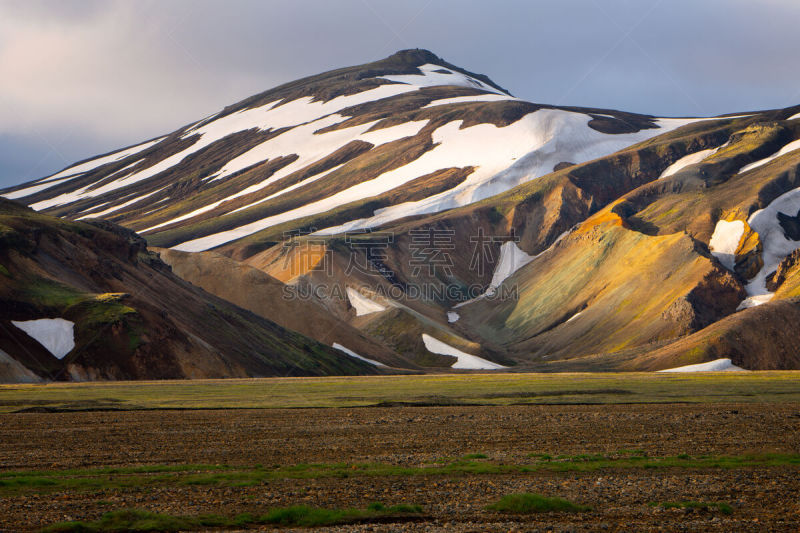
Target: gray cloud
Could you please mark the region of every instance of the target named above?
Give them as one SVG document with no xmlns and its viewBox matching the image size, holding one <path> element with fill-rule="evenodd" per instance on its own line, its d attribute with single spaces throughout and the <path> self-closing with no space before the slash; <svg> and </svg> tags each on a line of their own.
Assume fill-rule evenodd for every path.
<svg viewBox="0 0 800 533">
<path fill-rule="evenodd" d="M 539 102 L 615 108 L 662 115 L 706 115 L 800 104 L 800 76 L 795 58 L 800 42 L 795 22 L 800 19 L 800 3 L 795 1 L 691 0 L 507 0 L 491 3 L 474 0 L 274 0 L 270 1 L 152 0 L 124 1 L 0 0 L 0 187 L 50 173 L 74 161 L 165 133 L 244 97 L 298 77 L 383 57 L 401 48 L 424 47 L 465 68 L 486 74 L 521 98 Z"/>
</svg>

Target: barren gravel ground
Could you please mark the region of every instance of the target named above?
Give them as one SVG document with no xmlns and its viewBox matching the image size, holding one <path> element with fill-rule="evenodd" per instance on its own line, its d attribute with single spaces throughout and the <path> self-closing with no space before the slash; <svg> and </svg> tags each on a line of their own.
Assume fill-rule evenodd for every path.
<svg viewBox="0 0 800 533">
<path fill-rule="evenodd" d="M 437 407 L 265 410 L 152 411 L 0 414 L 0 472 L 163 464 L 294 465 L 300 463 L 383 463 L 415 467 L 472 453 L 485 454 L 487 463 L 528 464 L 531 452 L 556 455 L 613 454 L 622 449 L 643 450 L 649 457 L 783 453 L 800 454 L 800 404 L 766 404 Z M 371 502 L 421 504 L 425 514 L 419 521 L 352 525 L 316 529 L 331 531 L 800 531 L 800 465 L 730 468 L 613 468 L 591 471 L 365 477 L 324 477 L 313 479 L 272 479 L 254 486 L 153 486 L 129 489 L 110 488 L 90 491 L 39 491 L 0 494 L 0 531 L 32 531 L 61 520 L 94 519 L 107 510 L 132 508 L 183 515 L 262 512 L 272 507 L 305 504 L 324 507 L 364 507 Z M 506 493 L 535 492 L 593 506 L 593 512 L 513 516 L 483 509 Z M 734 511 L 728 516 L 717 511 L 663 510 L 648 503 L 687 500 L 729 503 Z"/>
</svg>

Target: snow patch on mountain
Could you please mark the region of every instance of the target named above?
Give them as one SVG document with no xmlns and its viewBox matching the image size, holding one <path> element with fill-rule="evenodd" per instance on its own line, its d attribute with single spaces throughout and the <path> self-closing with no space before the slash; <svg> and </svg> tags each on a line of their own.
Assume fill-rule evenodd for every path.
<svg viewBox="0 0 800 533">
<path fill-rule="evenodd" d="M 60 318 L 52 319 L 40 319 L 25 321 L 11 321 L 12 324 L 23 331 L 49 351 L 56 358 L 61 359 L 65 356 L 75 347 L 74 334 L 74 323 L 70 321 Z"/>
<path fill-rule="evenodd" d="M 520 100 L 516 98 L 502 94 L 481 94 L 483 95 L 464 96 L 445 98 L 434 100 L 422 108 L 424 109 L 444 105 L 455 104 L 481 102 L 489 102 L 515 100 Z"/>
<path fill-rule="evenodd" d="M 457 322 L 460 318 L 460 315 L 456 312 L 452 311 L 448 311 L 447 314 L 447 318 L 449 323 L 453 323 Z"/>
<path fill-rule="evenodd" d="M 459 360 L 450 367 L 458 369 L 495 370 L 508 367 L 497 364 L 474 355 L 468 354 L 433 337 L 427 334 L 422 334 L 422 339 L 426 349 L 432 353 L 443 355 L 454 356 Z"/>
<path fill-rule="evenodd" d="M 709 248 L 711 252 L 728 270 L 733 271 L 735 264 L 735 252 L 737 250 L 745 229 L 744 222 L 740 220 L 730 221 L 720 220 L 717 223 L 713 234 L 709 242 Z"/>
<path fill-rule="evenodd" d="M 363 361 L 378 367 L 386 367 L 386 365 L 382 363 L 359 355 L 340 344 L 336 343 L 333 343 L 332 347 L 338 350 L 343 352 L 349 356 Z"/>
<path fill-rule="evenodd" d="M 517 244 L 511 240 L 502 244 L 500 248 L 500 257 L 492 278 L 490 284 L 490 288 L 495 289 L 506 279 L 535 258 L 535 256 L 529 255 L 519 248 Z"/>
<path fill-rule="evenodd" d="M 491 124 L 481 124 L 461 130 L 461 120 L 449 123 L 434 132 L 434 141 L 442 143 L 410 164 L 380 176 L 399 176 L 400 183 L 443 168 L 473 166 L 479 167 L 463 182 L 454 188 L 415 202 L 408 202 L 376 210 L 372 217 L 359 219 L 337 226 L 320 230 L 317 234 L 328 235 L 380 226 L 404 217 L 429 214 L 470 204 L 506 191 L 520 184 L 550 173 L 556 164 L 563 161 L 581 163 L 604 156 L 655 136 L 703 119 L 658 119 L 659 127 L 628 134 L 605 134 L 588 127 L 591 117 L 585 114 L 553 109 L 542 109 L 531 113 L 510 125 L 500 128 Z"/>
<path fill-rule="evenodd" d="M 26 197 L 55 186 L 71 179 L 74 177 L 64 177 L 66 178 L 61 178 L 48 182 L 21 189 L 0 195 L 8 199 L 16 199 Z"/>
<path fill-rule="evenodd" d="M 800 149 L 800 139 L 789 143 L 781 148 L 779 151 L 765 158 L 744 166 L 739 170 L 738 174 L 740 174 L 764 165 L 792 151 Z"/>
<path fill-rule="evenodd" d="M 294 143 L 289 149 L 286 143 L 263 143 L 259 146 L 281 147 L 283 151 L 276 155 L 290 155 L 296 151 L 313 131 L 345 120 L 340 114 L 328 118 L 326 125 L 317 125 L 312 131 L 307 132 L 294 127 L 326 116 L 350 106 L 398 95 L 419 88 L 400 84 L 390 84 L 347 96 L 341 96 L 325 102 L 314 102 L 312 97 L 305 97 L 282 104 L 282 101 L 271 102 L 263 106 L 247 109 L 208 121 L 202 121 L 182 134 L 183 139 L 199 136 L 191 146 L 151 166 L 95 188 L 90 185 L 79 190 L 40 202 L 31 207 L 37 210 L 70 203 L 81 199 L 99 196 L 122 187 L 128 186 L 152 177 L 177 165 L 187 157 L 223 138 L 238 132 L 255 129 L 263 131 L 292 127 L 289 131 L 277 137 L 287 141 L 286 133 L 304 134 L 304 139 L 291 138 Z M 222 170 L 211 177 L 212 181 L 226 176 L 269 158 L 269 155 L 260 156 L 254 149 L 228 162 Z"/>
<path fill-rule="evenodd" d="M 377 312 L 385 311 L 386 307 L 378 303 L 363 295 L 358 291 L 350 287 L 346 287 L 346 292 L 351 305 L 355 309 L 357 317 Z"/>
<path fill-rule="evenodd" d="M 657 372 L 695 372 L 730 371 L 742 371 L 746 370 L 733 364 L 729 358 L 723 358 L 704 363 L 689 365 L 668 369 L 661 370 Z"/>
<path fill-rule="evenodd" d="M 793 115 L 787 119 L 785 120 L 791 120 L 800 119 L 800 113 L 796 113 L 798 114 Z"/>
<path fill-rule="evenodd" d="M 474 303 L 488 296 L 493 296 L 498 285 L 494 286 L 491 283 L 484 292 L 476 297 L 459 303 L 453 306 L 453 310 L 473 303 Z M 534 259 L 553 249 L 563 238 L 570 234 L 571 230 L 572 229 L 562 232 L 548 248 L 537 254 L 529 257 L 530 261 L 525 261 L 519 268 L 523 266 Z M 519 251 L 526 255 L 525 252 L 517 247 Z M 493 275 L 493 281 L 496 276 L 497 271 Z M 516 272 L 517 268 L 513 271 Z"/>
<path fill-rule="evenodd" d="M 570 322 L 578 318 L 583 312 L 584 311 L 579 311 L 581 312 L 578 312 L 573 315 L 568 319 L 564 322 L 566 323 Z"/>
<path fill-rule="evenodd" d="M 717 152 L 719 148 L 703 150 L 684 156 L 665 169 L 658 179 L 662 179 L 672 175 L 691 165 L 698 164 L 711 155 Z"/>
<path fill-rule="evenodd" d="M 421 72 L 420 74 L 387 75 L 380 78 L 403 84 L 407 84 L 418 87 L 445 86 L 461 86 L 465 87 L 476 88 L 498 94 L 506 94 L 470 76 L 446 68 L 435 64 L 425 64 L 418 67 Z"/>
<path fill-rule="evenodd" d="M 301 125 L 338 112 L 346 108 L 399 95 L 408 92 L 418 90 L 418 88 L 400 84 L 388 84 L 349 95 L 339 96 L 327 101 L 317 100 L 313 97 L 309 96 L 287 101 L 279 100 L 254 108 L 249 108 L 206 123 L 195 130 L 190 130 L 187 135 L 196 132 L 200 132 L 211 126 L 227 123 L 231 126 L 223 126 L 229 131 L 233 132 L 256 128 L 263 130 L 274 130 Z"/>
<path fill-rule="evenodd" d="M 774 295 L 774 293 L 766 292 L 763 294 L 757 294 L 750 296 L 746 298 L 737 306 L 736 311 L 758 306 L 770 302 Z M 748 293 L 752 292 L 750 287 L 746 285 L 745 287 Z"/>
<path fill-rule="evenodd" d="M 42 179 L 39 183 L 54 180 L 64 176 L 72 176 L 76 174 L 82 174 L 100 167 L 100 166 L 120 160 L 134 154 L 139 153 L 161 142 L 166 137 L 161 137 L 119 151 L 81 163 L 74 165 L 46 178 Z"/>
<path fill-rule="evenodd" d="M 75 219 L 80 220 L 88 218 L 98 218 L 112 213 L 130 205 L 132 205 L 153 195 L 165 189 L 166 186 L 149 193 L 136 197 L 121 204 L 116 205 L 98 212 L 92 212 Z"/>
<path fill-rule="evenodd" d="M 765 208 L 757 211 L 751 215 L 748 221 L 751 228 L 758 233 L 763 247 L 762 254 L 763 266 L 753 279 L 749 281 L 745 287 L 749 297 L 740 304 L 739 309 L 756 306 L 768 302 L 773 296 L 766 287 L 766 280 L 769 275 L 776 271 L 779 264 L 785 257 L 800 247 L 800 242 L 788 238 L 778 218 L 779 213 L 795 217 L 800 211 L 800 188 L 796 188 L 780 196 L 774 200 Z"/>
<path fill-rule="evenodd" d="M 311 176 L 302 181 L 279 191 L 263 199 L 263 203 L 277 197 L 314 182 L 344 167 L 346 163 L 343 163 L 330 169 Z M 245 208 L 241 208 L 231 211 L 234 213 Z"/>
<path fill-rule="evenodd" d="M 335 130 L 322 134 L 315 133 L 316 131 L 342 122 L 346 117 L 334 114 L 292 129 L 255 147 L 225 164 L 223 168 L 212 176 L 211 181 L 225 177 L 264 161 L 289 155 L 296 154 L 298 159 L 282 168 L 266 179 L 210 204 L 156 225 L 140 230 L 140 233 L 146 233 L 199 215 L 214 209 L 227 202 L 258 191 L 294 172 L 314 163 L 350 143 L 357 140 L 368 142 L 376 146 L 415 135 L 427 124 L 428 120 L 410 122 L 373 131 L 368 131 L 379 121 L 374 121 L 363 125 Z M 235 212 L 247 209 L 288 191 L 284 190 L 266 198 L 260 199 L 230 212 Z M 324 176 L 333 169 L 306 179 L 292 188 L 300 187 Z M 274 217 L 280 223 L 297 217 L 286 218 L 283 213 Z"/>
<path fill-rule="evenodd" d="M 260 161 L 292 153 L 299 155 L 296 161 L 284 167 L 265 180 L 221 201 L 222 202 L 262 189 L 268 185 L 325 157 L 353 141 L 363 141 L 377 146 L 415 135 L 427 124 L 428 120 L 409 122 L 373 131 L 368 131 L 380 121 L 375 121 L 359 126 L 332 131 L 324 134 L 315 134 L 315 130 L 341 122 L 345 117 L 337 114 L 322 120 L 313 122 L 307 126 L 298 127 L 253 149 L 228 163 L 218 174 L 223 175 L 237 172 Z M 264 202 L 265 198 L 233 211 L 239 211 Z M 312 177 L 305 181 L 313 181 Z"/>
<path fill-rule="evenodd" d="M 147 149 L 161 141 L 163 137 L 120 151 L 70 167 L 51 176 L 38 181 L 36 185 L 0 195 L 9 199 L 16 199 L 25 197 L 53 187 L 76 178 L 88 172 L 106 164 L 111 163 Z M 68 202 L 73 201 L 73 194 L 59 195 L 58 203 L 54 203 L 50 200 L 31 205 L 33 209 L 38 210 Z M 114 173 L 121 172 L 134 164 L 125 167 Z"/>
</svg>

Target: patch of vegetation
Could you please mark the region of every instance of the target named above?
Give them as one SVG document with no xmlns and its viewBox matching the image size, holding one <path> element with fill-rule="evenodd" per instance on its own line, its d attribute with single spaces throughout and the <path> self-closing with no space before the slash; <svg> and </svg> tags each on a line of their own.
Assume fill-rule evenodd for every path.
<svg viewBox="0 0 800 533">
<path fill-rule="evenodd" d="M 0 264 L 0 274 L 1 274 L 7 277 L 12 277 L 9 271 L 4 265 Z"/>
<path fill-rule="evenodd" d="M 779 454 L 736 456 L 703 456 L 687 459 L 676 457 L 608 456 L 587 454 L 554 457 L 544 454 L 536 454 L 537 461 L 526 464 L 500 464 L 485 460 L 447 459 L 417 467 L 408 467 L 379 463 L 350 464 L 346 463 L 321 463 L 266 467 L 262 466 L 251 467 L 223 465 L 167 465 L 114 469 L 78 469 L 46 471 L 21 471 L 0 473 L 0 496 L 65 491 L 128 490 L 126 489 L 159 486 L 184 486 L 188 485 L 234 487 L 256 486 L 277 479 L 314 479 L 360 477 L 385 477 L 491 475 L 544 471 L 559 472 L 590 472 L 607 469 L 728 469 L 762 467 L 799 468 L 800 454 Z"/>
<path fill-rule="evenodd" d="M 617 451 L 617 454 L 622 455 L 642 456 L 646 456 L 646 452 L 644 450 L 638 449 L 621 449 Z"/>
<path fill-rule="evenodd" d="M 665 509 L 695 509 L 709 511 L 717 510 L 723 514 L 728 515 L 732 514 L 733 510 L 729 504 L 722 502 L 709 502 L 687 501 L 682 501 L 680 502 L 651 502 L 649 505 L 653 507 L 659 507 Z"/>
<path fill-rule="evenodd" d="M 7 488 L 11 489 L 18 488 L 30 488 L 41 487 L 58 486 L 59 484 L 56 480 L 39 475 L 19 475 L 9 478 L 11 479 L 0 479 L 0 488 Z"/>
<path fill-rule="evenodd" d="M 86 322 L 91 325 L 114 324 L 119 323 L 128 315 L 137 314 L 136 310 L 121 302 L 128 295 L 121 293 L 105 293 L 98 295 L 91 299 L 87 299 L 79 304 L 79 310 L 85 317 Z"/>
<path fill-rule="evenodd" d="M 30 247 L 24 236 L 14 228 L 1 223 L 0 224 L 0 246 L 9 249 L 18 249 L 20 248 L 25 249 Z M 3 203 L 1 207 L 7 205 Z"/>
<path fill-rule="evenodd" d="M 172 532 L 203 529 L 210 527 L 218 528 L 243 527 L 255 525 L 271 524 L 290 527 L 307 527 L 364 522 L 385 517 L 401 518 L 422 513 L 422 508 L 417 505 L 405 505 L 388 506 L 376 501 L 365 510 L 353 509 L 328 509 L 305 506 L 296 506 L 274 509 L 263 515 L 255 515 L 246 513 L 230 518 L 216 515 L 180 516 L 137 510 L 124 510 L 105 513 L 100 519 L 93 521 L 73 521 L 54 524 L 43 529 L 43 533 L 89 533 L 128 532 Z"/>
<path fill-rule="evenodd" d="M 462 456 L 462 459 L 467 460 L 482 459 L 486 459 L 489 457 L 485 454 L 481 453 L 473 453 Z"/>
<path fill-rule="evenodd" d="M 491 224 L 497 224 L 505 220 L 505 214 L 496 206 L 492 206 L 487 212 L 487 218 Z"/>
<path fill-rule="evenodd" d="M 778 125 L 754 124 L 735 132 L 732 136 L 729 144 L 710 156 L 705 162 L 709 163 L 734 157 L 738 155 L 749 154 L 756 160 L 775 152 L 782 141 L 788 142 L 789 133 L 785 127 Z"/>
<path fill-rule="evenodd" d="M 504 495 L 499 501 L 485 508 L 489 510 L 507 513 L 526 514 L 548 512 L 583 512 L 592 510 L 589 506 L 582 505 L 571 502 L 562 498 L 554 497 L 548 497 L 537 494 L 529 493 Z"/>
<path fill-rule="evenodd" d="M 81 302 L 86 296 L 86 294 L 81 293 L 72 288 L 57 282 L 44 278 L 37 278 L 24 285 L 24 291 L 22 295 L 22 299 L 42 307 L 62 309 Z"/>
<path fill-rule="evenodd" d="M 106 513 L 99 519 L 95 521 L 72 521 L 58 523 L 42 529 L 43 533 L 78 533 L 111 532 L 172 532 L 197 529 L 204 526 L 218 526 L 220 521 L 208 516 L 208 522 L 198 518 L 194 519 L 169 515 L 136 510 L 126 510 Z"/>
<path fill-rule="evenodd" d="M 274 510 L 261 518 L 261 523 L 266 523 L 284 526 L 292 526 L 309 527 L 362 522 L 377 518 L 402 516 L 422 513 L 422 508 L 417 505 L 401 505 L 386 507 L 380 501 L 370 505 L 366 510 L 350 509 L 330 509 L 314 508 L 307 506 L 296 506 Z"/>
<path fill-rule="evenodd" d="M 68 404 L 72 411 L 97 407 L 95 403 L 111 397 L 120 400 L 114 409 L 123 410 L 153 409 L 168 405 L 173 408 L 195 409 L 228 408 L 321 408 L 375 406 L 389 402 L 423 402 L 427 405 L 452 405 L 458 403 L 484 405 L 540 404 L 697 403 L 720 404 L 729 403 L 800 402 L 800 390 L 797 386 L 798 373 L 794 371 L 671 374 L 649 373 L 557 374 L 503 374 L 421 375 L 366 377 L 342 377 L 335 380 L 310 377 L 302 379 L 262 378 L 221 383 L 205 380 L 185 380 L 150 382 L 52 383 L 45 387 L 21 387 L 0 385 L 0 412 L 11 412 L 40 406 L 43 401 L 55 409 Z"/>
</svg>

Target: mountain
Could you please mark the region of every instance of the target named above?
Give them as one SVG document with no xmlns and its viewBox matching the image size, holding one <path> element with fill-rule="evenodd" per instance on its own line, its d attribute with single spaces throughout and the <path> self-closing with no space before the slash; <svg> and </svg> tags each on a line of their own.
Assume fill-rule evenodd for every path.
<svg viewBox="0 0 800 533">
<path fill-rule="evenodd" d="M 182 378 L 350 374 L 376 373 L 376 367 L 235 306 L 179 279 L 154 253 L 147 251 L 145 241 L 129 230 L 104 221 L 74 222 L 43 215 L 7 200 L 0 201 L 0 382 L 13 381 Z"/>
<path fill-rule="evenodd" d="M 327 72 L 266 91 L 162 137 L 70 166 L 51 176 L 0 193 L 40 211 L 69 220 L 104 219 L 139 232 L 184 279 L 263 318 L 383 364 L 409 369 L 656 370 L 727 358 L 743 368 L 798 368 L 799 340 L 790 325 L 800 303 L 797 250 L 800 246 L 800 107 L 703 118 L 664 118 L 610 110 L 554 106 L 521 101 L 488 78 L 459 68 L 424 50 L 406 50 L 377 62 Z"/>
<path fill-rule="evenodd" d="M 188 251 L 205 251 L 247 236 L 263 246 L 259 231 L 280 235 L 285 231 L 316 229 L 331 233 L 368 227 L 409 216 L 431 213 L 477 201 L 554 170 L 558 164 L 579 163 L 610 153 L 689 122 L 599 110 L 580 110 L 532 104 L 514 98 L 487 78 L 458 69 L 427 51 L 409 50 L 371 64 L 338 70 L 287 84 L 252 97 L 158 139 L 80 163 L 37 182 L 3 193 L 7 198 L 22 200 L 36 210 L 71 219 L 105 218 L 145 234 L 150 244 Z"/>
</svg>

